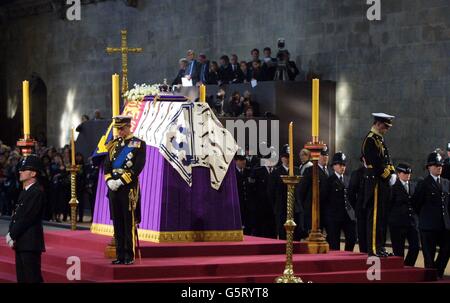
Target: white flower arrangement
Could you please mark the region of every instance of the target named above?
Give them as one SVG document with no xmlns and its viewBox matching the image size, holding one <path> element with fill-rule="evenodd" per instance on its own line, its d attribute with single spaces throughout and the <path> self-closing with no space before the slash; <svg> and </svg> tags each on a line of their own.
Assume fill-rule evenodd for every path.
<svg viewBox="0 0 450 303">
<path fill-rule="evenodd" d="M 151 85 L 143 84 L 142 85 L 134 84 L 134 88 L 125 92 L 124 97 L 126 99 L 129 101 L 141 101 L 143 100 L 145 96 L 154 96 L 160 94 L 160 92 L 159 88 L 161 84 L 155 84 Z"/>
</svg>

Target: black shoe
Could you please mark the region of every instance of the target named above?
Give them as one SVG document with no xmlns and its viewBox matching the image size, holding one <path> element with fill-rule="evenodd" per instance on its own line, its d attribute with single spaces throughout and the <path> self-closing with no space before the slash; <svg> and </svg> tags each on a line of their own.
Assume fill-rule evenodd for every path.
<svg viewBox="0 0 450 303">
<path fill-rule="evenodd" d="M 126 260 L 122 263 L 126 265 L 130 265 L 134 264 L 134 260 L 130 259 L 128 260 Z"/>
<path fill-rule="evenodd" d="M 114 259 L 111 263 L 114 265 L 124 264 L 124 261 L 117 259 L 115 261 Z"/>
</svg>

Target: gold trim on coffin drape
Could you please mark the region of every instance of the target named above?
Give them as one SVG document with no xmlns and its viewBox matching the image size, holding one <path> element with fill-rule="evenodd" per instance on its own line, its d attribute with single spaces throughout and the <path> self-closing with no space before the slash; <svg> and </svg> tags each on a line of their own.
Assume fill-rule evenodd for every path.
<svg viewBox="0 0 450 303">
<path fill-rule="evenodd" d="M 219 231 L 190 231 L 168 232 L 159 232 L 157 231 L 138 229 L 139 241 L 145 241 L 158 243 L 177 242 L 226 242 L 243 241 L 243 230 Z M 109 225 L 93 223 L 91 226 L 91 233 L 109 236 L 113 236 L 113 226 Z"/>
</svg>

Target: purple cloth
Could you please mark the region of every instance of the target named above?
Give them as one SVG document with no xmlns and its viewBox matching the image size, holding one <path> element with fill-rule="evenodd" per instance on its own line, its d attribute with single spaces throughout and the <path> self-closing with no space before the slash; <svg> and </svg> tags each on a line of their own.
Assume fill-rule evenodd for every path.
<svg viewBox="0 0 450 303">
<path fill-rule="evenodd" d="M 235 164 L 231 164 L 219 190 L 213 189 L 210 184 L 210 173 L 208 168 L 200 167 L 193 167 L 193 183 L 191 187 L 183 180 L 179 174 L 161 155 L 156 147 L 147 146 L 147 155 L 146 164 L 140 176 L 141 192 L 141 213 L 142 217 L 140 228 L 146 230 L 166 232 L 181 231 L 216 231 L 241 230 L 242 228 L 236 178 L 233 168 Z M 107 187 L 104 180 L 102 167 L 100 171 L 93 222 L 99 224 L 112 225 L 109 214 L 109 205 L 107 196 Z"/>
</svg>

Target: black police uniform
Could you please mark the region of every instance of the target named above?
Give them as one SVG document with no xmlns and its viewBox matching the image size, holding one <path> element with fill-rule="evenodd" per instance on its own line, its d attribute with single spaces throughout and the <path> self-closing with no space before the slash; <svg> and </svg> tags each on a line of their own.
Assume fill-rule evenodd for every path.
<svg viewBox="0 0 450 303">
<path fill-rule="evenodd" d="M 415 211 L 412 198 L 415 188 L 415 182 L 408 182 L 408 185 L 403 185 L 402 181 L 398 179 L 392 188 L 392 194 L 390 202 L 390 206 L 388 223 L 393 251 L 395 255 L 404 257 L 405 241 L 408 240 L 409 247 L 407 255 L 404 262 L 405 266 L 414 266 L 418 256 L 420 248 L 419 242 L 418 217 Z M 399 164 L 397 167 L 397 171 L 407 173 L 411 173 L 410 167 L 405 165 Z"/>
<path fill-rule="evenodd" d="M 113 263 L 118 264 L 122 263 L 129 264 L 133 263 L 134 257 L 136 224 L 139 224 L 141 219 L 140 200 L 140 190 L 138 177 L 144 167 L 146 158 L 146 146 L 145 142 L 131 135 L 126 138 L 120 138 L 115 139 L 108 144 L 108 156 L 106 157 L 104 166 L 106 183 L 110 180 L 121 180 L 123 185 L 119 187 L 117 191 L 108 190 L 108 194 L 111 216 L 113 221 L 116 244 L 117 259 Z M 134 197 L 130 200 L 130 195 Z"/>
<path fill-rule="evenodd" d="M 244 228 L 243 231 L 245 235 L 253 235 L 255 231 L 255 219 L 254 192 L 254 182 L 251 177 L 251 170 L 246 167 L 240 170 L 236 166 L 236 176 L 240 207 L 241 214 L 242 224 Z M 235 159 L 240 159 L 245 160 L 245 157 L 240 156 Z"/>
<path fill-rule="evenodd" d="M 391 162 L 389 152 L 383 138 L 373 127 L 365 138 L 362 145 L 362 156 L 365 160 L 367 167 L 364 185 L 364 201 L 363 206 L 367 212 L 367 240 L 369 255 L 388 256 L 384 247 L 387 223 L 387 207 L 390 197 L 391 189 L 389 183 L 391 175 L 395 173 L 395 169 Z M 376 121 L 380 121 L 390 126 L 392 118 L 386 118 L 374 115 Z"/>
<path fill-rule="evenodd" d="M 340 250 L 340 239 L 341 231 L 343 231 L 345 236 L 345 251 L 353 251 L 356 241 L 356 218 L 354 210 L 354 205 L 351 205 L 348 195 L 348 179 L 342 175 L 338 177 L 337 173 L 332 173 L 330 177 L 327 180 L 327 193 L 325 197 L 324 214 L 328 229 L 327 232 L 327 239 L 331 250 Z M 337 164 L 345 164 L 345 155 L 340 152 L 334 155 L 332 165 Z"/>
<path fill-rule="evenodd" d="M 351 173 L 350 179 L 348 187 L 348 192 L 350 204 L 355 206 L 355 213 L 357 221 L 357 235 L 359 247 L 359 251 L 364 253 L 368 253 L 367 246 L 367 216 L 363 201 L 364 187 L 364 183 L 366 171 L 365 165 L 361 167 Z"/>
<path fill-rule="evenodd" d="M 450 180 L 450 157 L 448 157 L 444 160 L 443 167 L 441 177 L 445 178 L 446 179 Z M 447 152 L 449 152 L 450 150 L 450 143 L 448 143 L 447 146 Z"/>
<path fill-rule="evenodd" d="M 274 196 L 274 209 L 277 231 L 279 239 L 286 240 L 286 231 L 284 225 L 286 221 L 287 217 L 287 186 L 282 180 L 281 176 L 285 175 L 289 175 L 289 171 L 283 165 L 279 165 L 273 172 Z M 294 240 L 300 240 L 301 234 L 301 227 L 298 221 L 300 218 L 302 210 L 299 204 L 295 192 L 294 213 L 294 221 L 297 225 L 294 231 Z M 299 170 L 296 168 L 294 168 L 294 175 L 299 175 Z"/>
<path fill-rule="evenodd" d="M 297 192 L 298 198 L 301 204 L 304 214 L 304 224 L 302 228 L 303 229 L 302 233 L 310 234 L 309 233 L 312 227 L 312 188 L 313 170 L 313 166 L 309 166 L 304 170 L 303 177 L 299 184 L 297 188 Z M 329 169 L 326 167 L 320 168 L 322 167 L 318 166 L 319 178 L 319 189 L 320 211 L 320 228 L 322 229 L 327 228 L 327 219 L 324 215 L 324 206 L 326 202 L 327 186 L 327 180 L 331 174 Z M 324 155 L 328 155 L 328 151 L 327 149 L 321 152 Z"/>
<path fill-rule="evenodd" d="M 273 206 L 274 206 L 273 172 L 273 168 L 261 167 L 254 168 L 252 174 L 255 181 L 255 203 L 256 209 L 255 236 L 271 238 L 276 238 L 277 234 L 275 218 Z"/>
<path fill-rule="evenodd" d="M 17 282 L 22 283 L 39 283 L 43 282 L 41 271 L 41 255 L 45 250 L 42 220 L 44 214 L 45 200 L 45 196 L 38 182 L 36 182 L 27 189 L 24 189 L 19 196 L 17 205 L 9 226 L 9 235 L 15 242 L 14 247 L 15 253 Z M 22 163 L 20 170 L 31 170 L 39 172 L 42 171 L 40 160 L 37 156 L 29 155 Z"/>
<path fill-rule="evenodd" d="M 450 253 L 450 230 L 449 201 L 449 188 L 450 184 L 449 180 L 439 177 L 436 181 L 431 174 L 418 183 L 413 198 L 416 210 L 419 216 L 419 228 L 420 232 L 425 265 L 426 268 L 436 268 L 438 276 L 442 277 L 449 259 Z M 433 165 L 442 165 L 439 155 L 435 152 L 428 156 L 428 166 Z M 439 246 L 439 255 L 435 261 L 435 256 L 437 246 Z"/>
</svg>

